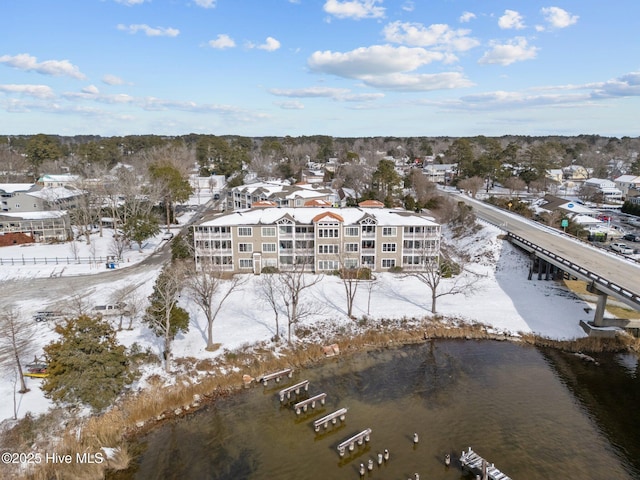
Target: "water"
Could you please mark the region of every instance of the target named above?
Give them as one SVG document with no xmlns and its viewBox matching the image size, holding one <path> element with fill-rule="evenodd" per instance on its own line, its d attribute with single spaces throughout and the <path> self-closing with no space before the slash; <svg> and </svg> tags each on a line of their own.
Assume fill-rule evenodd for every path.
<svg viewBox="0 0 640 480">
<path fill-rule="evenodd" d="M 471 478 L 463 474 L 457 462 L 461 450 L 470 446 L 515 480 L 558 479 L 640 479 L 640 416 L 637 410 L 640 393 L 639 366 L 630 356 L 602 356 L 600 367 L 568 354 L 522 346 L 507 342 L 437 341 L 427 344 L 365 353 L 328 360 L 318 367 L 298 372 L 283 384 L 254 388 L 220 401 L 201 412 L 153 431 L 133 447 L 140 453 L 130 470 L 110 477 L 120 479 L 294 479 L 298 480 L 359 479 L 358 466 L 388 448 L 391 460 L 366 475 L 365 479 L 406 479 L 416 473 L 428 480 Z M 327 392 L 327 404 L 297 416 L 290 405 L 281 405 L 277 393 L 281 388 L 306 379 L 310 381 L 309 395 Z M 371 441 L 341 459 L 336 450 L 337 443 L 367 428 L 372 428 Z M 348 407 L 346 421 L 315 434 L 311 421 L 342 407 Z M 445 467 L 443 460 L 446 453 L 451 454 L 452 466 Z M 419 433 L 419 444 L 412 444 L 413 432 Z"/>
</svg>

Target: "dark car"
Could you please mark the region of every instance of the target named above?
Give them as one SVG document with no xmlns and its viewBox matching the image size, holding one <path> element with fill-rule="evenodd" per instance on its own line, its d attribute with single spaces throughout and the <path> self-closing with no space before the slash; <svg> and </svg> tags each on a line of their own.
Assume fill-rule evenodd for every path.
<svg viewBox="0 0 640 480">
<path fill-rule="evenodd" d="M 639 235 L 631 233 L 629 234 L 625 234 L 623 237 L 624 240 L 626 240 L 634 242 L 640 242 L 640 235 Z"/>
</svg>

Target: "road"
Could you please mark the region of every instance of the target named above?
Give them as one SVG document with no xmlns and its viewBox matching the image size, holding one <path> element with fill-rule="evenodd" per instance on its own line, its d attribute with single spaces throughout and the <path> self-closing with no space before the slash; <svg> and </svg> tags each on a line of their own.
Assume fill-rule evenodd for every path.
<svg viewBox="0 0 640 480">
<path fill-rule="evenodd" d="M 454 198 L 461 200 L 473 207 L 474 211 L 478 217 L 501 227 L 507 231 L 524 238 L 553 253 L 571 261 L 635 294 L 640 294 L 640 264 L 630 259 L 621 257 L 571 238 L 551 231 L 538 223 L 531 221 L 512 213 L 504 211 L 465 196 L 455 196 Z"/>
</svg>

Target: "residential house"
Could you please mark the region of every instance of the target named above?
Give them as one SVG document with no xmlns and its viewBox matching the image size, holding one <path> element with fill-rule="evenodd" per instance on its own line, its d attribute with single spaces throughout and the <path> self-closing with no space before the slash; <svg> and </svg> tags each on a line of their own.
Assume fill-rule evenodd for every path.
<svg viewBox="0 0 640 480">
<path fill-rule="evenodd" d="M 640 176 L 630 175 L 622 175 L 614 179 L 615 186 L 622 192 L 623 198 L 627 198 L 629 195 L 630 189 L 633 196 L 640 190 Z"/>
<path fill-rule="evenodd" d="M 10 235 L 15 241 L 11 243 L 47 242 L 52 242 L 56 241 L 63 242 L 73 237 L 69 216 L 66 211 L 45 211 L 41 212 L 22 212 L 8 213 L 4 212 L 0 213 L 0 235 Z M 30 237 L 29 241 L 26 237 Z"/>
<path fill-rule="evenodd" d="M 602 194 L 605 201 L 622 201 L 622 191 L 616 187 L 616 183 L 608 179 L 590 178 L 585 181 L 583 185 L 589 187 L 595 188 Z"/>
<path fill-rule="evenodd" d="M 334 205 L 343 206 L 343 201 L 338 193 L 334 189 L 321 187 L 303 183 L 293 185 L 283 182 L 260 182 L 231 188 L 227 192 L 227 209 L 232 210 L 236 210 L 250 208 L 254 203 L 262 201 L 274 201 L 278 206 L 285 207 L 302 207 L 309 200 L 315 199 L 324 200 Z"/>
<path fill-rule="evenodd" d="M 63 174 L 47 174 L 40 177 L 36 183 L 44 187 L 61 187 L 72 186 L 76 184 L 80 179 L 79 175 Z"/>
<path fill-rule="evenodd" d="M 450 181 L 454 174 L 457 170 L 457 164 L 440 164 L 428 163 L 423 166 L 422 172 L 431 182 L 441 184 L 446 184 Z"/>
<path fill-rule="evenodd" d="M 406 271 L 419 271 L 428 269 L 439 256 L 441 229 L 431 216 L 400 210 L 355 207 L 337 208 L 308 207 L 304 208 L 266 207 L 220 214 L 193 227 L 196 267 L 207 261 L 223 270 L 237 273 L 248 272 L 260 274 L 264 267 L 273 267 L 282 270 L 290 270 L 302 265 L 311 272 L 322 273 L 340 269 L 366 267 L 378 272 L 400 267 Z"/>
</svg>

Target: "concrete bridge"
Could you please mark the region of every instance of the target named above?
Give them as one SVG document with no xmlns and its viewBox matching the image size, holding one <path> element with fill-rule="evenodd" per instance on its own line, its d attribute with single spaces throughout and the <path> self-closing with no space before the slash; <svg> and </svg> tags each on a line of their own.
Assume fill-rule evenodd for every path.
<svg viewBox="0 0 640 480">
<path fill-rule="evenodd" d="M 620 319 L 605 318 L 604 314 L 608 297 L 612 297 L 634 309 L 640 311 L 640 263 L 628 257 L 624 257 L 580 241 L 568 235 L 511 213 L 463 196 L 455 197 L 472 206 L 477 217 L 494 224 L 505 231 L 509 240 L 516 245 L 531 253 L 537 263 L 538 276 L 548 278 L 556 270 L 560 270 L 587 283 L 587 288 L 590 293 L 597 295 L 598 300 L 593 322 L 583 323 L 583 327 L 591 334 L 604 334 L 605 327 L 640 328 L 640 321 Z"/>
</svg>

